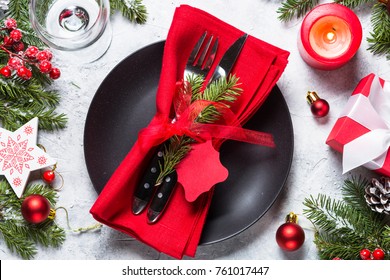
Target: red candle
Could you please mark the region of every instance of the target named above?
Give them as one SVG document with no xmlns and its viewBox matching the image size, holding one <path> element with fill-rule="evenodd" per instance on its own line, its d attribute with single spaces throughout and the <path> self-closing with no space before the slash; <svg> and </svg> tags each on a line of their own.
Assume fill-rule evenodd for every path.
<svg viewBox="0 0 390 280">
<path fill-rule="evenodd" d="M 331 70 L 339 68 L 348 62 L 356 53 L 361 44 L 362 36 L 362 29 L 360 21 L 353 11 L 343 5 L 334 3 L 321 4 L 309 12 L 303 20 L 298 40 L 298 48 L 301 56 L 307 64 L 315 68 L 323 70 Z"/>
</svg>

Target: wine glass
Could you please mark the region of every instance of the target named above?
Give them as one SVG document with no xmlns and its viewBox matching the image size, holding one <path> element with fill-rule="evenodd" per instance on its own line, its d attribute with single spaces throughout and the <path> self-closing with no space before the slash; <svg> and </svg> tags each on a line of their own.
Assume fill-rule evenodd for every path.
<svg viewBox="0 0 390 280">
<path fill-rule="evenodd" d="M 42 41 L 55 50 L 60 51 L 62 56 L 65 53 L 70 55 L 72 60 L 79 62 L 92 62 L 103 56 L 110 46 L 112 37 L 112 32 L 109 20 L 110 12 L 110 5 L 109 0 L 30 0 L 30 6 L 29 13 L 32 26 L 35 31 Z"/>
</svg>

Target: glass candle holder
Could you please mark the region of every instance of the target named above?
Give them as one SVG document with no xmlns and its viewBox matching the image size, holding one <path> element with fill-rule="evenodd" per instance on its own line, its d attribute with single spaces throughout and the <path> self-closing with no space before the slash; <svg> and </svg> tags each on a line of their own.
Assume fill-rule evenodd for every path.
<svg viewBox="0 0 390 280">
<path fill-rule="evenodd" d="M 362 36 L 362 29 L 361 24 L 357 16 L 348 8 L 342 5 L 333 3 L 319 5 L 315 8 L 304 18 L 298 38 L 298 48 L 301 56 L 306 63 L 315 68 L 323 70 L 331 70 L 339 68 L 346 64 L 356 53 L 361 44 Z"/>
<path fill-rule="evenodd" d="M 29 12 L 31 23 L 33 28 L 42 41 L 55 50 L 60 51 L 69 55 L 78 62 L 91 62 L 100 58 L 108 49 L 111 43 L 112 36 L 112 32 L 109 20 L 110 12 L 110 7 L 109 0 L 31 0 Z"/>
</svg>

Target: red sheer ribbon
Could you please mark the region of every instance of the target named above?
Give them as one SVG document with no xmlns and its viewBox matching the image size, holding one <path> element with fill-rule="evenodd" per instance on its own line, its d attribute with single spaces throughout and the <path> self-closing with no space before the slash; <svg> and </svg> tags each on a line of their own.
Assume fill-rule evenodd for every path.
<svg viewBox="0 0 390 280">
<path fill-rule="evenodd" d="M 145 140 L 153 146 L 160 144 L 167 140 L 171 137 L 175 135 L 181 136 L 185 135 L 192 138 L 198 142 L 204 142 L 213 139 L 228 139 L 275 148 L 275 145 L 272 134 L 245 129 L 241 127 L 237 118 L 232 111 L 228 108 L 226 104 L 205 100 L 197 100 L 191 103 L 191 94 L 189 82 L 179 82 L 177 88 L 173 102 L 176 116 L 172 119 L 164 115 L 156 115 L 151 123 L 145 128 L 140 131 L 138 139 L 142 147 Z M 221 120 L 217 123 L 200 123 L 196 121 L 202 111 L 209 106 L 214 106 L 221 116 Z"/>
</svg>

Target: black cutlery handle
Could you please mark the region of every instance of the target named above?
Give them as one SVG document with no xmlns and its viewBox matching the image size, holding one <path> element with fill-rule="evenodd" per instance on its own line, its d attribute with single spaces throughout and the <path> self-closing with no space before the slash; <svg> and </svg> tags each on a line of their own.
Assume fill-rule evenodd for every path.
<svg viewBox="0 0 390 280">
<path fill-rule="evenodd" d="M 171 197 L 176 185 L 177 181 L 177 174 L 175 170 L 173 172 L 166 176 L 163 181 L 158 187 L 154 196 L 148 209 L 147 215 L 149 223 L 155 223 L 160 217 L 164 211 Z"/>
<path fill-rule="evenodd" d="M 144 210 L 151 199 L 154 193 L 156 188 L 155 184 L 160 173 L 160 167 L 163 163 L 163 157 L 164 145 L 160 145 L 157 149 L 147 168 L 134 193 L 133 201 L 132 210 L 134 214 L 140 214 Z"/>
</svg>

